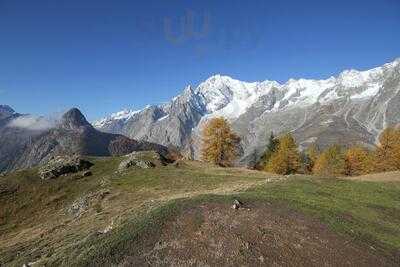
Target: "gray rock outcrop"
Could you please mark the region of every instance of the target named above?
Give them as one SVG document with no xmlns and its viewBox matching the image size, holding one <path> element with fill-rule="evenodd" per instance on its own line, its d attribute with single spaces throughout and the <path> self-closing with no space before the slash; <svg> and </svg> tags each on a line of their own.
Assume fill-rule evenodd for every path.
<svg viewBox="0 0 400 267">
<path fill-rule="evenodd" d="M 125 159 L 120 163 L 118 168 L 118 172 L 122 172 L 130 168 L 135 168 L 133 167 L 144 169 L 148 169 L 153 168 L 159 166 L 164 166 L 171 162 L 161 154 L 155 151 L 140 151 L 138 152 L 134 152 L 125 156 Z"/>
<path fill-rule="evenodd" d="M 39 175 L 43 180 L 47 180 L 56 178 L 65 174 L 75 173 L 82 171 L 87 170 L 94 165 L 90 162 L 76 155 L 71 156 L 58 156 L 52 159 L 46 164 L 40 167 L 39 171 Z"/>
</svg>

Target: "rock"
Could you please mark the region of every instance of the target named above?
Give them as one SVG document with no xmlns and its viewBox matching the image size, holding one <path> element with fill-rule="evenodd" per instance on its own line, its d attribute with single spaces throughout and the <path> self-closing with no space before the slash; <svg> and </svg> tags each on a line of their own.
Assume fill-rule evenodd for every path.
<svg viewBox="0 0 400 267">
<path fill-rule="evenodd" d="M 240 208 L 240 206 L 236 204 L 234 204 L 231 206 L 233 207 L 231 208 L 236 210 Z"/>
<path fill-rule="evenodd" d="M 72 215 L 76 218 L 80 216 L 86 211 L 88 210 L 89 206 L 89 199 L 87 196 L 83 196 L 74 201 L 71 206 L 67 209 L 67 212 Z"/>
<path fill-rule="evenodd" d="M 110 225 L 109 225 L 103 230 L 97 232 L 100 234 L 107 234 L 109 232 L 113 230 L 114 226 L 114 222 L 112 221 Z"/>
<path fill-rule="evenodd" d="M 82 174 L 82 177 L 87 177 L 92 176 L 92 172 L 88 170 L 86 172 L 85 170 Z"/>
<path fill-rule="evenodd" d="M 232 209 L 235 209 L 236 210 L 242 207 L 243 205 L 243 203 L 236 199 L 233 201 Z"/>
<path fill-rule="evenodd" d="M 241 206 L 244 204 L 240 201 L 236 199 L 235 199 L 233 203 L 238 205 Z"/>
<path fill-rule="evenodd" d="M 77 199 L 68 207 L 67 206 L 66 212 L 76 218 L 80 217 L 83 214 L 87 211 L 88 211 L 90 207 L 93 207 L 100 203 L 106 196 L 110 194 L 110 190 L 102 190 L 95 192 L 82 196 Z"/>
<path fill-rule="evenodd" d="M 146 169 L 153 168 L 155 167 L 155 163 L 154 165 L 153 163 L 149 161 L 145 161 L 139 160 L 140 161 L 136 161 L 136 166 L 140 168 Z"/>
<path fill-rule="evenodd" d="M 264 263 L 265 260 L 263 256 L 260 256 L 259 259 L 261 263 Z"/>
<path fill-rule="evenodd" d="M 128 169 L 132 167 L 136 167 L 144 169 L 148 169 L 156 167 L 154 166 L 156 165 L 149 161 L 140 160 L 136 159 L 129 159 L 122 161 L 119 166 L 118 169 L 120 172 Z"/>
<path fill-rule="evenodd" d="M 144 169 L 148 169 L 153 168 L 157 166 L 163 166 L 167 164 L 168 164 L 168 160 L 162 156 L 162 155 L 155 151 L 137 151 L 125 156 L 127 158 L 121 162 L 118 168 L 118 172 L 122 172 L 132 167 L 135 167 Z"/>
<path fill-rule="evenodd" d="M 53 179 L 66 174 L 74 173 L 85 170 L 89 169 L 89 168 L 94 165 L 90 162 L 81 158 L 75 155 L 73 156 L 61 156 L 55 157 L 49 161 L 46 165 L 42 166 L 39 170 L 39 175 L 41 179 L 46 180 Z"/>
</svg>

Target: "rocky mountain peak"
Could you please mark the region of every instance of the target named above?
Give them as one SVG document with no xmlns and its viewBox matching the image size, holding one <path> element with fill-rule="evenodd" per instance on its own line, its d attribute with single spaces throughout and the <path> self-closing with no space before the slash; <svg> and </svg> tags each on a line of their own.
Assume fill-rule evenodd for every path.
<svg viewBox="0 0 400 267">
<path fill-rule="evenodd" d="M 68 111 L 62 116 L 60 124 L 62 128 L 71 129 L 75 129 L 79 128 L 83 126 L 91 126 L 79 109 L 75 108 L 73 108 Z"/>
<path fill-rule="evenodd" d="M 0 114 L 6 114 L 10 115 L 15 113 L 15 112 L 10 106 L 6 105 L 0 105 Z"/>
</svg>

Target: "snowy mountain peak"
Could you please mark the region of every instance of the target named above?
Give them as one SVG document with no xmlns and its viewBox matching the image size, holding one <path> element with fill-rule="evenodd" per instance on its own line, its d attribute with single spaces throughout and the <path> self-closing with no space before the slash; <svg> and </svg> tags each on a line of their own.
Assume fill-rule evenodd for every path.
<svg viewBox="0 0 400 267">
<path fill-rule="evenodd" d="M 10 106 L 6 105 L 0 105 L 0 113 L 14 114 L 15 112 Z"/>
<path fill-rule="evenodd" d="M 397 58 L 392 62 L 388 63 L 383 66 L 385 68 L 394 68 L 398 66 L 400 66 L 400 57 L 398 58 Z"/>
<path fill-rule="evenodd" d="M 190 102 L 192 106 L 203 112 L 209 116 L 224 116 L 231 119 L 235 119 L 244 113 L 263 96 L 267 96 L 273 88 L 281 93 L 273 108 L 273 112 L 282 109 L 286 109 L 290 107 L 311 105 L 319 102 L 323 104 L 332 101 L 341 97 L 360 98 L 372 97 L 376 95 L 382 86 L 383 82 L 383 78 L 385 70 L 395 68 L 400 65 L 400 57 L 394 61 L 373 69 L 364 71 L 360 71 L 353 69 L 343 71 L 337 77 L 333 77 L 323 80 L 301 79 L 289 79 L 286 83 L 282 84 L 275 81 L 251 82 L 240 81 L 228 76 L 217 74 L 210 77 L 196 87 L 187 86 L 180 95 L 173 98 L 171 102 L 162 106 L 162 110 L 166 111 L 172 108 L 173 103 L 179 105 Z M 125 110 L 114 114 L 95 123 L 95 126 L 100 128 L 105 125 L 113 121 L 127 120 L 134 116 L 138 111 Z"/>
<path fill-rule="evenodd" d="M 112 114 L 108 117 L 106 117 L 94 122 L 93 125 L 94 127 L 99 128 L 106 126 L 108 124 L 118 120 L 124 120 L 124 121 L 128 120 L 134 116 L 136 114 L 140 112 L 140 110 L 133 110 L 125 109 L 123 110 Z"/>
</svg>

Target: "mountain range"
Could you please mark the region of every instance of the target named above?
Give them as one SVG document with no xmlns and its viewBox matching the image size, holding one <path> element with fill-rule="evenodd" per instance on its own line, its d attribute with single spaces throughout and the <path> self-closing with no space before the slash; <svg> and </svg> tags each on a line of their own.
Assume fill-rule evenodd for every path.
<svg viewBox="0 0 400 267">
<path fill-rule="evenodd" d="M 291 79 L 283 84 L 274 81 L 252 82 L 243 82 L 227 76 L 214 75 L 196 87 L 189 86 L 179 95 L 166 104 L 149 106 L 139 111 L 124 110 L 97 121 L 93 125 L 100 131 L 128 136 L 132 138 L 180 148 L 189 157 L 197 159 L 199 155 L 201 129 L 204 122 L 213 117 L 222 116 L 230 120 L 233 128 L 242 138 L 241 144 L 242 148 L 240 162 L 244 164 L 252 164 L 262 155 L 270 132 L 278 134 L 289 132 L 294 135 L 300 147 L 304 148 L 314 143 L 321 148 L 334 144 L 374 146 L 382 130 L 389 126 L 394 126 L 400 123 L 400 58 L 394 61 L 373 69 L 364 71 L 350 70 L 343 71 L 338 76 L 323 80 L 299 79 Z"/>
<path fill-rule="evenodd" d="M 0 105 L 0 173 L 20 169 L 29 168 L 46 162 L 51 158 L 58 155 L 69 154 L 75 154 L 91 156 L 101 156 L 122 155 L 127 154 L 133 151 L 144 150 L 156 150 L 163 154 L 167 154 L 167 148 L 160 145 L 142 141 L 137 141 L 126 137 L 122 135 L 105 133 L 98 131 L 90 124 L 79 110 L 74 108 L 67 112 L 54 124 L 40 117 L 36 118 L 31 116 L 17 113 L 10 107 L 5 105 Z"/>
<path fill-rule="evenodd" d="M 400 125 L 400 58 L 392 62 L 367 71 L 347 70 L 335 77 L 324 80 L 292 79 L 283 84 L 274 81 L 252 82 L 243 82 L 226 76 L 214 75 L 196 87 L 187 86 L 182 93 L 166 104 L 149 106 L 139 111 L 124 110 L 90 124 L 79 110 L 74 108 L 65 113 L 60 119 L 54 121 L 40 117 L 17 113 L 8 105 L 0 105 L 0 172 L 27 168 L 41 164 L 53 157 L 62 154 L 77 154 L 95 156 L 123 155 L 137 150 L 156 150 L 165 154 L 169 152 L 167 147 L 178 148 L 187 158 L 198 159 L 200 154 L 202 125 L 211 118 L 222 116 L 230 121 L 234 130 L 241 138 L 241 147 L 239 164 L 252 166 L 264 152 L 271 131 L 277 135 L 289 132 L 293 134 L 302 149 L 314 143 L 321 148 L 338 143 L 345 146 L 358 144 L 371 147 L 377 143 L 379 135 L 385 127 Z"/>
</svg>

